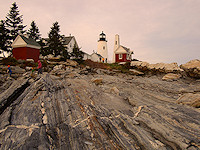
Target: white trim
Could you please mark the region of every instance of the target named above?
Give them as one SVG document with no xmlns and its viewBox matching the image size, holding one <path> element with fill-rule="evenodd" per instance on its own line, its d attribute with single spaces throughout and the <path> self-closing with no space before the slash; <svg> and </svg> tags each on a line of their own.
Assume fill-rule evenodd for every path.
<svg viewBox="0 0 200 150">
<path fill-rule="evenodd" d="M 20 45 L 16 45 L 12 46 L 12 48 L 16 48 L 23 47 L 27 47 L 27 44 L 24 44 Z"/>
<path fill-rule="evenodd" d="M 16 45 L 11 47 L 14 48 L 19 48 L 24 47 L 28 47 L 36 49 L 40 49 L 40 47 L 38 46 L 30 45 L 25 44 L 21 45 Z"/>
<path fill-rule="evenodd" d="M 41 47 L 33 45 L 27 45 L 27 47 L 38 49 L 42 48 Z"/>
<path fill-rule="evenodd" d="M 123 59 L 123 54 L 119 54 L 119 59 Z"/>
<path fill-rule="evenodd" d="M 126 53 L 128 53 L 121 45 L 115 50 L 115 54 Z"/>
</svg>

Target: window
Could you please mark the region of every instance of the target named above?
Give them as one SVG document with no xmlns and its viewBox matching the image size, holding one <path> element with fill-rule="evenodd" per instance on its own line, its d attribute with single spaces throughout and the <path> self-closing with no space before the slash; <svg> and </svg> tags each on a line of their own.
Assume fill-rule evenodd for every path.
<svg viewBox="0 0 200 150">
<path fill-rule="evenodd" d="M 103 46 L 103 50 L 105 50 L 105 46 Z"/>
<path fill-rule="evenodd" d="M 117 41 L 115 43 L 117 46 Z"/>
<path fill-rule="evenodd" d="M 119 54 L 119 59 L 122 59 L 122 54 Z"/>
</svg>

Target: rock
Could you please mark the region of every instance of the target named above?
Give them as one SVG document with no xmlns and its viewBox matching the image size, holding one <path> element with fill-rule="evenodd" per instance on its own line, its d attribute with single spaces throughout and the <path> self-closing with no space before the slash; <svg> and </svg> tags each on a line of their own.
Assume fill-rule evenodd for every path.
<svg viewBox="0 0 200 150">
<path fill-rule="evenodd" d="M 26 72 L 26 70 L 21 68 L 18 66 L 11 66 L 12 73 L 15 74 L 22 74 Z"/>
<path fill-rule="evenodd" d="M 67 74 L 63 77 L 71 78 L 75 78 L 80 76 L 78 73 L 74 72 Z"/>
<path fill-rule="evenodd" d="M 34 83 L 35 80 L 33 79 L 29 79 L 29 83 L 32 84 L 30 83 Z"/>
<path fill-rule="evenodd" d="M 19 67 L 19 66 L 10 66 L 11 69 L 12 71 L 12 74 L 22 74 L 26 72 L 26 70 Z M 4 74 L 7 73 L 7 69 L 8 67 L 4 65 L 4 66 L 2 66 L 0 67 L 1 69 L 0 69 L 1 71 L 0 72 Z M 1 67 L 2 67 L 2 68 Z"/>
<path fill-rule="evenodd" d="M 34 60 L 32 59 L 26 59 L 27 62 L 32 62 L 33 64 Z"/>
<path fill-rule="evenodd" d="M 27 67 L 26 68 L 25 67 L 26 71 L 31 71 L 32 69 L 32 67 L 25 66 Z"/>
<path fill-rule="evenodd" d="M 75 61 L 71 60 L 68 59 L 65 64 L 67 65 L 74 66 L 74 67 L 78 65 L 79 64 Z"/>
<path fill-rule="evenodd" d="M 184 70 L 179 67 L 177 63 L 172 63 L 168 64 L 165 64 L 164 68 L 165 72 L 165 73 L 176 72 L 183 72 Z"/>
<path fill-rule="evenodd" d="M 88 75 L 90 73 L 94 72 L 94 70 L 88 66 L 86 66 L 86 67 L 82 69 L 79 73 L 80 74 Z"/>
<path fill-rule="evenodd" d="M 110 89 L 110 92 L 114 94 L 119 95 L 119 90 L 115 87 L 114 87 Z"/>
<path fill-rule="evenodd" d="M 134 75 L 144 75 L 144 73 L 136 70 L 134 69 L 129 69 L 130 73 Z"/>
<path fill-rule="evenodd" d="M 138 61 L 132 61 L 131 64 L 131 66 L 136 68 L 142 71 L 156 71 L 164 73 L 182 72 L 183 70 L 179 67 L 177 63 L 172 63 L 168 64 L 166 63 L 162 63 L 150 64 L 146 62 Z"/>
<path fill-rule="evenodd" d="M 92 80 L 91 78 L 91 82 L 96 84 L 97 85 L 102 84 L 103 78 L 93 78 Z"/>
<path fill-rule="evenodd" d="M 114 75 L 115 73 L 115 72 L 104 69 L 99 69 L 99 68 L 95 70 L 97 74 L 101 75 L 105 74 L 110 75 Z"/>
<path fill-rule="evenodd" d="M 28 80 L 23 78 L 20 78 L 20 79 L 13 82 L 9 87 L 9 88 L 0 94 L 0 114 L 4 111 L 6 107 L 5 106 L 9 105 L 13 100 L 14 102 L 14 98 L 22 91 L 28 86 L 29 86 Z"/>
<path fill-rule="evenodd" d="M 179 67 L 181 68 L 191 77 L 200 78 L 200 60 L 195 59 L 197 60 L 192 60 L 186 63 L 187 64 L 183 64 Z"/>
<path fill-rule="evenodd" d="M 121 70 L 113 69 L 111 70 L 115 73 L 121 73 Z"/>
<path fill-rule="evenodd" d="M 155 76 L 147 77 L 135 76 L 133 81 L 132 75 L 124 74 L 124 77 L 120 76 L 112 76 L 105 74 L 103 76 L 104 85 L 98 87 L 91 83 L 91 78 L 100 78 L 102 75 L 95 74 L 86 76 L 82 74 L 80 78 L 63 78 L 54 76 L 48 73 L 44 73 L 29 85 L 23 77 L 14 81 L 10 87 L 0 94 L 0 103 L 3 99 L 8 102 L 1 108 L 0 119 L 0 149 L 53 149 L 57 150 L 74 149 L 139 149 L 143 150 L 148 149 L 152 150 L 157 149 L 177 149 L 198 149 L 200 136 L 200 131 L 199 127 L 200 121 L 199 117 L 200 115 L 199 109 L 173 103 L 177 100 L 178 90 L 183 87 L 187 91 L 190 89 L 200 90 L 199 83 L 187 81 L 167 82 L 162 81 L 159 77 Z M 129 84 L 128 78 L 132 80 Z M 113 93 L 109 93 L 111 88 Z"/>
<path fill-rule="evenodd" d="M 190 106 L 198 108 L 200 107 L 200 94 L 199 94 L 188 93 L 184 94 L 178 98 L 176 102 L 179 104 L 189 105 Z"/>
<path fill-rule="evenodd" d="M 58 65 L 54 66 L 53 70 L 56 71 L 57 70 L 61 70 L 63 67 L 63 65 Z"/>
<path fill-rule="evenodd" d="M 167 81 L 171 81 L 179 79 L 181 76 L 182 75 L 170 73 L 167 74 L 161 79 Z"/>
<path fill-rule="evenodd" d="M 55 61 L 47 61 L 47 63 L 54 65 L 56 64 L 68 66 L 73 66 L 74 67 L 78 66 L 78 63 L 75 61 L 71 60 L 67 60 L 64 62 L 65 61 L 61 61 L 61 62 L 56 59 Z"/>
<path fill-rule="evenodd" d="M 25 60 L 20 59 L 16 61 L 19 63 L 21 64 L 26 62 L 25 61 Z"/>
</svg>

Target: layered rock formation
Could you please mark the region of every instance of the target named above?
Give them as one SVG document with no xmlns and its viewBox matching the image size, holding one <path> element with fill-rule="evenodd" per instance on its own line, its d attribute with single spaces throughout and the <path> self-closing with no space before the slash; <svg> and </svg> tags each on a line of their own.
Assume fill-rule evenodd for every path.
<svg viewBox="0 0 200 150">
<path fill-rule="evenodd" d="M 189 76 L 197 78 L 200 78 L 200 60 L 194 60 L 190 61 L 187 63 L 180 66 Z"/>
<path fill-rule="evenodd" d="M 113 75 L 104 74 L 102 70 L 95 73 L 87 68 L 82 71 L 77 69 L 70 69 L 64 70 L 61 68 L 56 70 L 57 72 L 46 73 L 33 79 L 26 77 L 20 78 L 12 83 L 11 85 L 3 88 L 6 83 L 1 86 L 0 103 L 0 149 L 39 149 L 43 150 L 56 149 L 116 149 L 151 150 L 158 149 L 167 150 L 178 149 L 198 150 L 200 147 L 200 113 L 199 108 L 195 108 L 187 105 L 178 104 L 177 100 L 186 93 L 198 94 L 200 91 L 200 83 L 193 80 L 185 80 L 181 79 L 171 82 L 164 81 L 159 77 L 155 76 L 147 77 L 143 77 L 116 73 Z M 93 83 L 94 79 L 101 79 L 101 84 Z"/>
<path fill-rule="evenodd" d="M 192 60 L 185 64 L 183 64 L 179 66 L 178 65 L 177 63 L 169 63 L 171 64 L 164 63 L 150 64 L 146 62 L 138 61 L 133 61 L 131 62 L 131 66 L 139 71 L 141 71 L 148 74 L 149 73 L 153 74 L 162 73 L 175 73 L 184 75 L 186 74 L 190 77 L 196 78 L 200 78 L 200 60 Z"/>
<path fill-rule="evenodd" d="M 177 63 L 172 63 L 168 64 L 164 63 L 150 64 L 146 62 L 138 61 L 132 61 L 131 64 L 131 66 L 136 68 L 140 70 L 147 71 L 157 72 L 168 73 L 179 72 L 183 71 L 178 65 Z"/>
</svg>

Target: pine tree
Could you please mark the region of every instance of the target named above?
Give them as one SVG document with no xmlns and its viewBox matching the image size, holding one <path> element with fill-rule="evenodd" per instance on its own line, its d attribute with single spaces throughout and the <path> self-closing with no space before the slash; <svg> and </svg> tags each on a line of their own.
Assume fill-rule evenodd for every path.
<svg viewBox="0 0 200 150">
<path fill-rule="evenodd" d="M 41 40 L 37 43 L 39 43 L 41 47 L 40 49 L 40 53 L 43 55 L 41 56 L 47 56 L 49 53 L 50 55 L 50 53 L 47 46 L 45 42 L 43 42 L 43 39 L 39 39 Z"/>
<path fill-rule="evenodd" d="M 64 58 L 64 60 L 69 59 L 70 59 L 70 55 L 67 50 L 67 48 L 63 50 L 62 53 L 62 58 Z"/>
<path fill-rule="evenodd" d="M 34 39 L 35 41 L 40 40 L 41 33 L 40 35 L 39 28 L 35 25 L 37 24 L 33 21 L 32 20 L 31 27 L 28 31 L 27 34 L 29 37 L 30 38 Z"/>
<path fill-rule="evenodd" d="M 6 20 L 6 24 L 9 30 L 10 30 L 10 34 L 12 38 L 13 41 L 19 33 L 23 33 L 22 34 L 25 32 L 24 29 L 26 26 L 22 25 L 23 22 L 22 15 L 19 14 L 18 6 L 17 5 L 15 1 L 12 5 L 12 6 L 8 14 L 7 15 Z"/>
<path fill-rule="evenodd" d="M 80 49 L 80 48 L 77 47 L 79 46 L 74 45 L 73 50 L 71 54 L 72 57 L 77 60 L 82 60 L 83 58 L 83 53 Z"/>
<path fill-rule="evenodd" d="M 49 53 L 54 55 L 55 57 L 59 55 L 63 55 L 62 54 L 65 49 L 66 51 L 68 50 L 64 47 L 63 42 L 63 38 L 64 38 L 63 36 L 59 34 L 60 30 L 60 26 L 59 26 L 58 22 L 54 22 L 56 23 L 53 23 L 53 27 L 51 27 L 51 30 L 48 35 L 49 39 L 48 42 L 47 46 L 48 44 L 48 49 Z"/>
<path fill-rule="evenodd" d="M 9 52 L 11 48 L 10 47 L 11 42 L 10 44 L 10 39 L 9 32 L 11 32 L 7 29 L 6 29 L 5 25 L 5 21 L 1 20 L 0 23 L 0 49 L 3 51 L 1 52 L 0 53 L 3 53 L 4 56 L 4 52 Z"/>
</svg>

